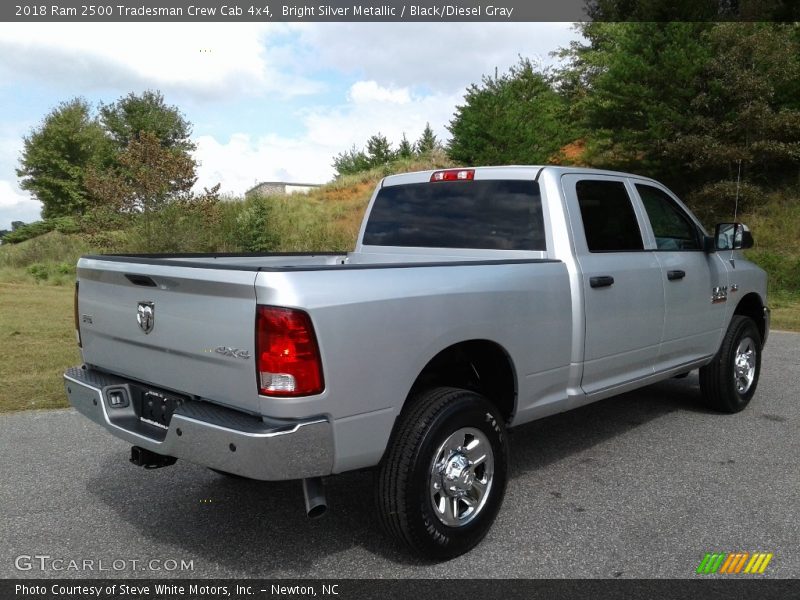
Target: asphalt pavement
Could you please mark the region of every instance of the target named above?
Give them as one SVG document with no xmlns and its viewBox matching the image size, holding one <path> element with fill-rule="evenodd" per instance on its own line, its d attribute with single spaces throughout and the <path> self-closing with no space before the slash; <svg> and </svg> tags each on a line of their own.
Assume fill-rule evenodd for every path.
<svg viewBox="0 0 800 600">
<path fill-rule="evenodd" d="M 747 410 L 736 415 L 718 415 L 702 407 L 696 373 L 520 427 L 511 432 L 511 474 L 503 507 L 487 538 L 469 554 L 441 564 L 418 561 L 381 533 L 373 508 L 372 472 L 359 472 L 326 479 L 330 513 L 316 522 L 306 519 L 299 482 L 267 483 L 228 478 L 182 460 L 170 468 L 148 471 L 128 463 L 129 446 L 70 409 L 0 415 L 0 577 L 182 577 L 205 578 L 341 577 L 396 578 L 692 577 L 706 552 L 768 552 L 774 555 L 764 574 L 749 577 L 800 577 L 800 335 L 773 331 L 766 347 L 759 390 Z"/>
</svg>

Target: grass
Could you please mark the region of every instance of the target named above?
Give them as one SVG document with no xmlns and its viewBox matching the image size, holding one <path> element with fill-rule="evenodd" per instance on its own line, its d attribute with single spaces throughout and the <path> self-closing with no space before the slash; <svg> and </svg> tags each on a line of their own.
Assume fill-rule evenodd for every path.
<svg viewBox="0 0 800 600">
<path fill-rule="evenodd" d="M 75 234 L 64 234 L 54 231 L 17 244 L 3 244 L 0 248 L 0 282 L 20 284 L 45 282 L 57 286 L 71 286 L 75 279 L 75 265 L 79 256 L 96 250 L 85 237 Z"/>
<path fill-rule="evenodd" d="M 800 297 L 783 294 L 776 294 L 770 298 L 771 318 L 771 329 L 800 332 Z"/>
<path fill-rule="evenodd" d="M 778 330 L 800 332 L 800 301 L 795 303 L 773 309 L 771 316 L 772 319 L 771 324 L 771 330 Z"/>
<path fill-rule="evenodd" d="M 64 234 L 54 231 L 17 244 L 3 244 L 0 248 L 0 269 L 26 269 L 34 264 L 61 263 L 88 252 L 93 249 L 87 240 L 76 234 Z"/>
<path fill-rule="evenodd" d="M 61 376 L 66 368 L 80 363 L 80 357 L 75 338 L 72 307 L 73 291 L 72 286 L 0 283 L 0 382 L 0 412 L 30 409 L 58 408 L 68 406 Z"/>
<path fill-rule="evenodd" d="M 800 191 L 794 190 L 786 190 L 770 194 L 765 203 L 740 216 L 741 220 L 751 228 L 755 241 L 755 250 L 765 250 L 779 253 L 789 256 L 800 257 L 800 235 L 798 235 L 798 224 L 800 224 Z"/>
</svg>

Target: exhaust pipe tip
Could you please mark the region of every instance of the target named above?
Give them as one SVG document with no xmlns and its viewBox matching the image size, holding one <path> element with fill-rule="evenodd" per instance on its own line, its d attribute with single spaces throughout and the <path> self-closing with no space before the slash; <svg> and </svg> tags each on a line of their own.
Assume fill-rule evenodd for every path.
<svg viewBox="0 0 800 600">
<path fill-rule="evenodd" d="M 307 515 L 310 519 L 317 519 L 322 517 L 327 511 L 327 503 L 321 477 L 307 478 L 302 480 L 302 484 L 306 511 Z"/>
</svg>

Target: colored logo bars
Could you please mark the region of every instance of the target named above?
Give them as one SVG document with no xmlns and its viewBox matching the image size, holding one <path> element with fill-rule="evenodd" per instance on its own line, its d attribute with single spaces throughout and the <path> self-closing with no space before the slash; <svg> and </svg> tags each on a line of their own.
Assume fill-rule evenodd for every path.
<svg viewBox="0 0 800 600">
<path fill-rule="evenodd" d="M 750 574 L 762 574 L 773 557 L 773 553 L 754 553 L 742 552 L 740 553 L 706 553 L 696 571 L 697 574 L 712 574 L 716 573 L 725 574 L 737 574 L 741 573 Z"/>
</svg>

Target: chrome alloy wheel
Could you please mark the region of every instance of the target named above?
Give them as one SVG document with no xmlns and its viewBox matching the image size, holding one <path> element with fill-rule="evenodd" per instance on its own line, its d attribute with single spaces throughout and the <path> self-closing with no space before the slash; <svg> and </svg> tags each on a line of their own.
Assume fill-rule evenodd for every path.
<svg viewBox="0 0 800 600">
<path fill-rule="evenodd" d="M 484 508 L 492 486 L 494 471 L 494 457 L 491 445 L 486 435 L 480 430 L 468 427 L 459 429 L 449 436 L 436 451 L 430 470 L 429 485 L 430 496 L 434 512 L 441 522 L 450 527 L 461 527 L 472 521 Z"/>
<path fill-rule="evenodd" d="M 733 372 L 735 385 L 738 393 L 743 394 L 747 393 L 754 381 L 756 368 L 756 348 L 754 340 L 749 337 L 745 337 L 739 343 L 735 351 Z"/>
</svg>

